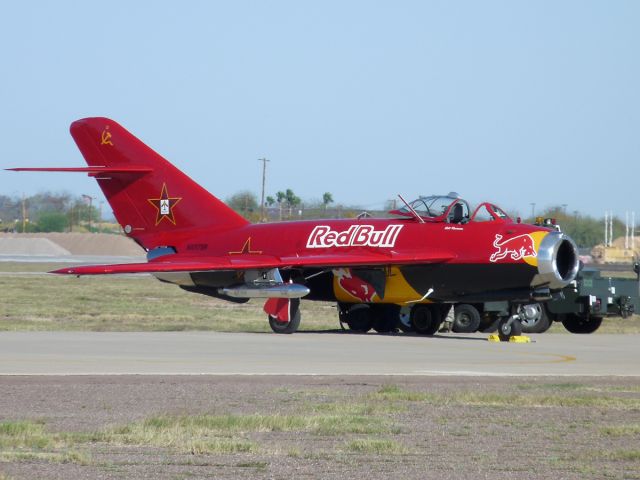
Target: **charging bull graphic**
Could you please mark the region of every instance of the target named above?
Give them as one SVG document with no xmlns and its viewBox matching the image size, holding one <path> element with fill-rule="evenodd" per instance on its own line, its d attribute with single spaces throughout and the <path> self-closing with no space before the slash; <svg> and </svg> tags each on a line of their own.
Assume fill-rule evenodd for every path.
<svg viewBox="0 0 640 480">
<path fill-rule="evenodd" d="M 522 259 L 526 257 L 536 257 L 537 253 L 534 246 L 534 240 L 528 233 L 510 238 L 501 242 L 503 237 L 499 234 L 496 234 L 493 246 L 497 249 L 490 257 L 490 262 L 495 262 L 503 259 L 509 256 L 514 261 Z"/>
<path fill-rule="evenodd" d="M 372 302 L 377 293 L 373 285 L 352 274 L 350 269 L 341 268 L 333 270 L 333 273 L 338 280 L 338 284 L 344 291 L 363 302 Z"/>
</svg>

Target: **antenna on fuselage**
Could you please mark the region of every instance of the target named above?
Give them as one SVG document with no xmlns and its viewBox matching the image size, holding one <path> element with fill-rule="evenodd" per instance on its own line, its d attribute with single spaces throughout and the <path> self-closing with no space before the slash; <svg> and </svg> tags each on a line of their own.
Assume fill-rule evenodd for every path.
<svg viewBox="0 0 640 480">
<path fill-rule="evenodd" d="M 413 216 L 417 219 L 419 223 L 425 223 L 421 216 L 410 206 L 402 196 L 403 195 L 397 194 L 400 199 L 405 205 Z"/>
</svg>

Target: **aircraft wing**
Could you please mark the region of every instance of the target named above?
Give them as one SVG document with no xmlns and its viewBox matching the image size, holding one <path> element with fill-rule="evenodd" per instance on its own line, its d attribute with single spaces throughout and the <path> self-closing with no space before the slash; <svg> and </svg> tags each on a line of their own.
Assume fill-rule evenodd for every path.
<svg viewBox="0 0 640 480">
<path fill-rule="evenodd" d="M 384 266 L 415 264 L 442 263 L 453 259 L 454 255 L 448 252 L 437 252 L 400 253 L 396 252 L 380 253 L 354 254 L 350 253 L 315 255 L 300 255 L 284 257 L 279 257 L 264 255 L 245 255 L 218 257 L 188 257 L 177 255 L 171 255 L 165 258 L 160 258 L 150 262 L 122 264 L 78 266 L 67 267 L 49 272 L 57 274 L 83 275 L 122 274 L 178 272 L 228 271 L 241 270 L 283 268 L 331 268 L 335 267 Z"/>
</svg>

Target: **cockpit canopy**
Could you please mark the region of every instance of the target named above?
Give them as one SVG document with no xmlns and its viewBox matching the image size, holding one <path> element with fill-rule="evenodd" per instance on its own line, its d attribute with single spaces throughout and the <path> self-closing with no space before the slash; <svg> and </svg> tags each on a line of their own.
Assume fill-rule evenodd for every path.
<svg viewBox="0 0 640 480">
<path fill-rule="evenodd" d="M 421 196 L 417 199 L 409 203 L 409 209 L 406 205 L 389 213 L 409 217 L 415 217 L 416 213 L 424 222 L 439 222 L 461 224 L 472 222 L 501 221 L 511 221 L 510 217 L 501 209 L 495 205 L 485 202 L 479 205 L 471 215 L 468 203 L 455 192 L 452 192 L 447 195 L 441 195 Z"/>
</svg>

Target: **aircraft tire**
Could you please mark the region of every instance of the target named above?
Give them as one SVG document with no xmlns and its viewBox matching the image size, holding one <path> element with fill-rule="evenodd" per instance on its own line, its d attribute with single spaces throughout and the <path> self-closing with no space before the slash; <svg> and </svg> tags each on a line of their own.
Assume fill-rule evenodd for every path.
<svg viewBox="0 0 640 480">
<path fill-rule="evenodd" d="M 373 317 L 371 309 L 368 305 L 358 304 L 351 307 L 345 315 L 344 320 L 351 331 L 362 333 L 367 333 L 373 326 Z"/>
<path fill-rule="evenodd" d="M 503 317 L 499 323 L 498 330 L 498 334 L 501 341 L 508 341 L 513 336 L 517 336 L 521 335 L 522 331 L 522 326 L 520 320 L 517 319 L 508 324 L 509 317 Z"/>
<path fill-rule="evenodd" d="M 401 331 L 406 333 L 415 331 L 411 322 L 411 308 L 404 306 L 399 309 L 398 311 L 397 326 Z"/>
<path fill-rule="evenodd" d="M 535 316 L 522 322 L 522 329 L 523 333 L 542 333 L 548 330 L 551 326 L 551 322 L 547 314 L 545 305 L 541 303 L 536 303 L 538 304 L 533 304 L 536 310 Z"/>
<path fill-rule="evenodd" d="M 411 322 L 414 329 L 419 334 L 431 336 L 435 334 L 440 326 L 441 320 L 441 316 L 439 310 L 428 305 L 423 305 L 419 304 L 414 306 L 411 311 Z"/>
<path fill-rule="evenodd" d="M 455 306 L 454 313 L 454 320 L 452 326 L 452 331 L 456 333 L 472 333 L 477 331 L 480 325 L 480 315 L 477 309 L 473 305 L 467 304 L 460 304 Z"/>
<path fill-rule="evenodd" d="M 372 305 L 371 308 L 373 316 L 373 329 L 379 333 L 387 333 L 396 331 L 399 315 L 400 306 L 394 305 Z"/>
<path fill-rule="evenodd" d="M 269 324 L 271 328 L 274 333 L 283 334 L 290 334 L 294 333 L 298 330 L 301 320 L 301 315 L 300 310 L 297 310 L 289 322 L 285 323 L 279 322 L 274 316 L 268 315 Z"/>
<path fill-rule="evenodd" d="M 590 334 L 595 332 L 601 325 L 603 318 L 599 316 L 595 316 L 583 317 L 573 313 L 566 314 L 566 315 L 562 321 L 563 325 L 569 332 L 577 334 Z"/>
<path fill-rule="evenodd" d="M 485 313 L 482 319 L 478 330 L 483 333 L 493 333 L 497 331 L 499 322 L 501 318 L 498 314 L 494 313 Z"/>
</svg>

